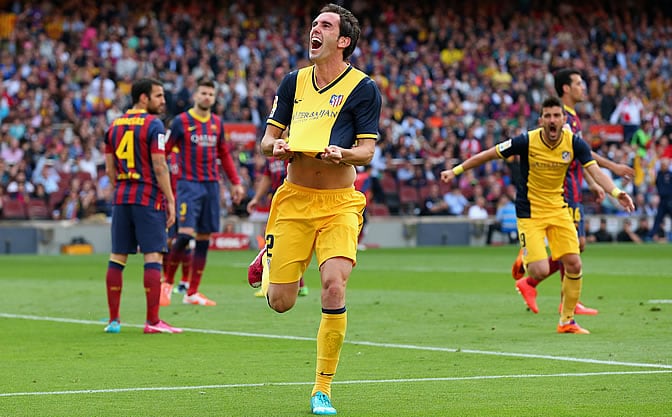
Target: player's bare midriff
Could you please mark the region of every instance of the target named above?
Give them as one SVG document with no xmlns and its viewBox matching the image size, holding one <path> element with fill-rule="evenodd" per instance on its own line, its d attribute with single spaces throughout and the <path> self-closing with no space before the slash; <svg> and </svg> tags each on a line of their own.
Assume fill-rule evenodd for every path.
<svg viewBox="0 0 672 417">
<path fill-rule="evenodd" d="M 352 165 L 344 164 L 336 164 L 325 162 L 313 157 L 297 152 L 288 167 L 288 171 L 287 180 L 294 184 L 306 187 L 318 189 L 330 189 L 347 188 L 352 186 L 356 177 L 356 173 L 355 169 Z"/>
</svg>

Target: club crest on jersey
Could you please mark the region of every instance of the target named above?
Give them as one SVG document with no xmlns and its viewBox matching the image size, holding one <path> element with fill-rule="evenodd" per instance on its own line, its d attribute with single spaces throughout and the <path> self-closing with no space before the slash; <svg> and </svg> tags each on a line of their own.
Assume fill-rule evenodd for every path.
<svg viewBox="0 0 672 417">
<path fill-rule="evenodd" d="M 569 161 L 571 158 L 570 152 L 566 151 L 562 152 L 562 157 L 563 161 Z"/>
<path fill-rule="evenodd" d="M 329 104 L 333 107 L 337 107 L 341 105 L 343 101 L 343 95 L 332 95 L 329 101 Z"/>
</svg>

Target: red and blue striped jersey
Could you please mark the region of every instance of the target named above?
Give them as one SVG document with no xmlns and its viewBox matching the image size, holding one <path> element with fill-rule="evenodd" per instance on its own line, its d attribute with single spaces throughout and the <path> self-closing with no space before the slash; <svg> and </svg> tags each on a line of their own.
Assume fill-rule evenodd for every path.
<svg viewBox="0 0 672 417">
<path fill-rule="evenodd" d="M 159 118 L 142 110 L 131 109 L 111 123 L 105 137 L 105 152 L 113 156 L 117 175 L 113 200 L 113 204 L 134 204 L 144 206 L 153 206 L 157 209 L 163 208 L 164 196 L 155 177 L 151 154 L 165 154 L 166 137 L 164 124 Z"/>
<path fill-rule="evenodd" d="M 566 174 L 564 185 L 564 194 L 565 200 L 569 203 L 581 203 L 582 199 L 583 167 L 576 159 L 570 165 Z M 564 111 L 567 118 L 565 127 L 569 129 L 575 135 L 581 135 L 581 123 L 575 109 L 563 104 Z"/>
<path fill-rule="evenodd" d="M 176 197 L 177 179 L 179 178 L 180 172 L 179 159 L 178 161 L 179 149 L 174 146 L 167 150 L 167 154 L 166 158 L 170 173 L 171 184 L 171 188 L 174 196 Z"/>
<path fill-rule="evenodd" d="M 225 137 L 225 133 L 221 119 L 217 116 L 212 114 L 206 118 L 200 117 L 191 109 L 180 114 L 173 120 L 170 130 L 170 146 L 176 145 L 179 149 L 180 175 L 179 179 L 184 180 L 201 182 L 208 181 L 218 181 L 219 175 L 217 160 L 219 159 L 222 167 L 228 178 L 234 184 L 239 184 L 240 180 L 236 171 Z"/>
<path fill-rule="evenodd" d="M 264 167 L 263 175 L 268 176 L 271 180 L 271 186 L 269 192 L 274 193 L 282 184 L 287 174 L 287 166 L 289 162 L 288 160 L 282 160 L 271 157 L 266 159 L 265 169 Z"/>
</svg>

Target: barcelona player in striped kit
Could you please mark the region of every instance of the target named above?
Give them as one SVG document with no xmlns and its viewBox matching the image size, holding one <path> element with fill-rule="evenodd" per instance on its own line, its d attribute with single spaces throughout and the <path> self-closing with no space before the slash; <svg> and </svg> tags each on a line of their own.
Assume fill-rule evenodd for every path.
<svg viewBox="0 0 672 417">
<path fill-rule="evenodd" d="M 165 108 L 165 100 L 162 82 L 151 79 L 142 79 L 133 83 L 131 91 L 133 107 L 120 117 L 113 121 L 106 134 L 105 141 L 105 160 L 106 172 L 114 187 L 113 207 L 111 228 L 112 250 L 106 276 L 109 322 L 105 329 L 106 333 L 120 333 L 121 325 L 119 312 L 124 268 L 129 254 L 135 254 L 139 248 L 144 255 L 144 281 L 147 309 L 144 333 L 179 333 L 183 330 L 171 326 L 159 318 L 159 306 L 161 283 L 161 270 L 162 254 L 166 252 L 166 229 L 175 222 L 175 200 L 170 184 L 170 176 L 165 158 L 166 134 L 164 124 L 156 115 L 162 113 Z"/>
<path fill-rule="evenodd" d="M 169 253 L 164 256 L 163 268 L 164 272 L 164 282 L 173 285 L 174 283 L 176 272 L 180 265 L 182 274 L 178 287 L 174 289 L 174 293 L 186 293 L 189 285 L 189 280 L 191 268 L 191 246 L 187 245 L 180 259 L 172 259 Z M 170 170 L 171 178 L 171 188 L 176 197 L 177 195 L 177 180 L 180 176 L 179 159 L 178 161 L 179 149 L 174 145 L 167 156 L 167 162 Z M 171 247 L 177 235 L 179 223 L 177 221 L 168 229 L 168 246 Z M 161 297 L 161 306 L 165 306 L 170 305 L 170 299 L 162 290 Z M 166 271 L 172 271 L 171 275 L 165 275 Z"/>
<path fill-rule="evenodd" d="M 564 180 L 564 197 L 576 226 L 581 253 L 584 249 L 586 241 L 585 218 L 584 207 L 582 201 L 582 184 L 585 179 L 591 191 L 596 194 L 599 203 L 605 196 L 604 191 L 589 173 L 584 177 L 584 171 L 580 163 L 574 160 L 570 165 Z M 566 120 L 565 128 L 576 134 L 581 135 L 582 125 L 575 108 L 577 103 L 585 100 L 585 85 L 579 70 L 567 68 L 558 71 L 555 75 L 555 89 L 562 102 Z M 561 272 L 561 280 L 564 276 L 564 270 L 562 264 L 559 260 L 553 260 L 552 256 L 548 256 L 549 268 L 548 275 L 535 278 L 531 277 L 524 277 L 525 271 L 523 263 L 522 248 L 512 268 L 512 274 L 516 282 L 516 289 L 523 297 L 527 305 L 533 313 L 538 313 L 536 286 L 558 270 Z M 617 164 L 594 152 L 590 152 L 592 156 L 600 166 L 605 167 L 620 176 L 632 176 L 634 172 L 631 167 L 621 164 Z M 577 302 L 575 314 L 594 315 L 598 314 L 598 310 L 584 306 L 581 302 Z"/>
<path fill-rule="evenodd" d="M 189 288 L 183 298 L 183 304 L 214 306 L 215 302 L 198 291 L 205 266 L 211 233 L 220 231 L 220 176 L 218 159 L 228 179 L 232 184 L 232 199 L 237 205 L 244 197 L 244 190 L 230 154 L 221 118 L 210 111 L 216 97 L 214 80 L 200 79 L 193 97 L 194 105 L 191 109 L 178 115 L 171 123 L 170 145 L 178 146 L 180 174 L 177 184 L 177 195 L 178 233 L 169 254 L 172 259 L 181 259 L 191 239 L 195 237 L 195 247 L 193 252 Z M 169 305 L 172 292 L 172 284 L 164 281 L 161 292 Z M 176 266 L 172 262 L 166 272 L 167 277 L 174 277 Z"/>
</svg>

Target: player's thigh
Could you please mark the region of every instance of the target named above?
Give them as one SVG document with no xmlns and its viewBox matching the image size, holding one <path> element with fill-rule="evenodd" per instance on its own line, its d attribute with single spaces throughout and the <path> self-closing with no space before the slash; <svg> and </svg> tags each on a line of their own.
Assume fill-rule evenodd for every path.
<svg viewBox="0 0 672 417">
<path fill-rule="evenodd" d="M 306 270 L 311 261 L 316 233 L 316 224 L 309 215 L 313 214 L 300 209 L 303 205 L 302 199 L 304 196 L 281 186 L 276 192 L 273 199 L 266 229 L 266 243 L 269 271 L 269 279 L 271 283 L 288 283 L 298 281 Z"/>
<path fill-rule="evenodd" d="M 196 228 L 197 220 L 200 216 L 202 207 L 202 201 L 205 191 L 200 183 L 189 181 L 184 181 L 180 180 L 177 185 L 177 221 L 179 222 L 180 228 L 189 228 L 194 229 Z"/>
<path fill-rule="evenodd" d="M 219 232 L 220 226 L 220 211 L 221 207 L 220 200 L 220 194 L 219 183 L 215 181 L 211 181 L 202 184 L 204 191 L 201 199 L 200 214 L 196 220 L 196 225 L 195 229 L 197 233 L 212 233 Z"/>
<path fill-rule="evenodd" d="M 135 225 L 136 238 L 141 252 L 145 254 L 150 253 L 167 253 L 166 214 L 164 210 L 157 210 L 152 207 L 142 206 L 133 206 L 133 217 Z"/>
<path fill-rule="evenodd" d="M 546 243 L 546 233 L 547 223 L 545 220 L 524 218 L 518 218 L 518 230 L 520 245 L 523 250 L 523 262 L 527 265 L 533 262 L 539 261 L 547 258 Z"/>
<path fill-rule="evenodd" d="M 314 242 L 314 238 L 316 231 L 310 220 L 302 219 L 296 219 L 290 220 L 286 219 L 274 223 L 272 227 L 268 227 L 266 233 L 266 244 L 270 283 L 291 283 L 299 280 L 309 265 L 312 257 Z"/>
<path fill-rule="evenodd" d="M 137 248 L 138 244 L 135 235 L 135 228 L 132 217 L 132 205 L 123 205 L 114 205 L 112 208 L 111 233 L 112 253 L 119 254 L 133 254 L 137 253 Z"/>
<path fill-rule="evenodd" d="M 357 251 L 358 237 L 363 224 L 363 211 L 366 203 L 364 197 L 359 192 L 355 192 L 349 195 L 345 194 L 335 209 L 339 211 L 329 216 L 324 216 L 325 219 L 319 229 L 316 242 L 316 254 L 319 265 L 330 258 L 340 257 L 349 258 L 355 265 Z M 334 207 L 324 206 L 329 208 L 330 211 L 334 211 Z"/>
<path fill-rule="evenodd" d="M 579 241 L 574 224 L 568 214 L 567 217 L 559 216 L 549 226 L 547 233 L 549 246 L 553 259 L 559 259 L 568 254 L 580 254 Z"/>
</svg>

